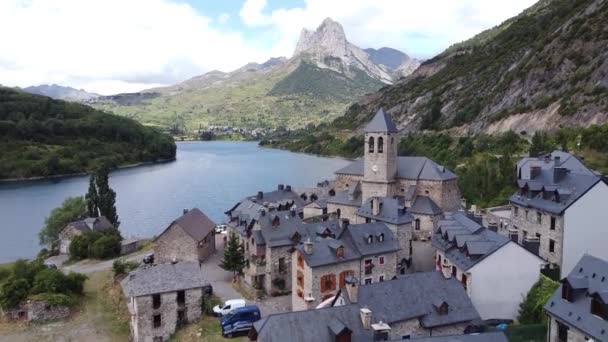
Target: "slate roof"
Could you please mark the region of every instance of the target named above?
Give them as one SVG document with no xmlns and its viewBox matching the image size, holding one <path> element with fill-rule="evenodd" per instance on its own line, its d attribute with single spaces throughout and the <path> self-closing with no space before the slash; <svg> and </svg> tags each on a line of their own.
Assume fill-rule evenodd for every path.
<svg viewBox="0 0 608 342">
<path fill-rule="evenodd" d="M 408 210 L 409 212 L 418 214 L 429 215 L 437 215 L 443 212 L 439 206 L 428 196 L 420 196 L 420 195 L 415 198 L 414 202 Z"/>
<path fill-rule="evenodd" d="M 400 203 L 399 199 L 385 197 L 379 198 L 380 204 L 379 215 L 373 215 L 372 207 L 371 204 L 373 199 L 371 198 L 367 199 L 360 207 L 357 211 L 358 216 L 364 217 L 387 223 L 399 225 L 410 223 L 413 221 L 413 216 L 403 209 L 405 204 Z"/>
<path fill-rule="evenodd" d="M 73 228 L 84 233 L 84 232 L 95 231 L 100 232 L 109 229 L 113 227 L 110 221 L 104 216 L 103 216 L 93 218 L 91 217 L 69 223 L 68 226 Z"/>
<path fill-rule="evenodd" d="M 180 262 L 175 264 L 170 263 L 147 266 L 140 267 L 133 271 L 124 279 L 121 282 L 124 294 L 128 297 L 136 297 L 154 294 L 202 287 L 208 285 L 208 281 L 204 279 L 202 270 L 198 262 Z"/>
<path fill-rule="evenodd" d="M 389 324 L 418 318 L 423 327 L 429 328 L 471 321 L 479 319 L 479 315 L 461 284 L 455 279 L 446 279 L 440 272 L 433 271 L 429 272 L 420 272 L 402 276 L 392 280 L 360 286 L 358 292 L 358 305 L 369 308 L 372 312 L 375 320 L 380 320 Z M 440 315 L 432 304 L 438 301 L 447 302 L 449 311 L 444 315 Z"/>
<path fill-rule="evenodd" d="M 443 181 L 457 178 L 457 176 L 452 172 L 428 158 L 424 157 L 413 156 L 405 157 L 401 156 L 397 158 L 397 178 L 416 180 L 428 180 Z M 363 176 L 364 172 L 364 159 L 359 159 L 334 173 L 341 174 L 358 175 Z"/>
<path fill-rule="evenodd" d="M 562 299 L 562 286 L 558 288 L 544 307 L 547 312 L 551 315 L 598 341 L 604 341 L 608 340 L 608 321 L 602 319 L 590 313 L 591 299 L 590 295 L 600 294 L 600 296 L 608 291 L 608 262 L 590 255 L 585 254 L 570 273 L 566 279 L 570 282 L 576 284 L 579 290 L 584 291 L 585 295 L 575 295 L 573 303 Z M 579 287 L 585 283 L 581 279 L 586 279 L 587 283 L 586 287 Z"/>
<path fill-rule="evenodd" d="M 170 224 L 157 238 L 157 239 L 165 233 L 172 225 L 176 225 L 180 227 L 197 242 L 202 240 L 210 234 L 212 234 L 216 224 L 198 208 L 193 208 Z"/>
<path fill-rule="evenodd" d="M 262 236 L 266 244 L 270 247 L 276 247 L 285 246 L 293 244 L 292 239 L 293 234 L 298 231 L 299 226 L 303 224 L 302 220 L 298 214 L 293 215 L 293 211 L 289 210 L 283 211 L 274 211 L 266 213 L 264 216 L 259 216 L 257 223 Z M 273 226 L 272 224 L 275 219 L 279 220 L 279 226 Z"/>
<path fill-rule="evenodd" d="M 394 123 L 388 114 L 381 108 L 377 112 L 373 118 L 366 126 L 364 129 L 364 133 L 398 133 L 398 130 Z"/>
<path fill-rule="evenodd" d="M 365 256 L 394 252 L 399 250 L 398 241 L 390 229 L 384 223 L 378 222 L 373 223 L 357 224 L 350 225 L 339 234 L 340 227 L 336 224 L 331 224 L 326 227 L 337 233 L 334 238 L 330 237 L 322 238 L 318 234 L 321 230 L 304 232 L 307 236 L 302 238 L 303 243 L 309 236 L 313 244 L 313 251 L 311 255 L 304 252 L 304 245 L 300 244 L 296 247 L 305 259 L 308 266 L 313 268 L 335 264 L 349 261 L 358 260 Z M 344 253 L 343 257 L 337 257 L 335 249 L 341 245 L 344 249 Z M 375 238 L 371 244 L 367 244 L 367 237 L 371 234 Z M 384 234 L 384 242 L 378 241 L 379 234 Z M 303 228 L 314 228 L 314 225 L 304 225 Z"/>
<path fill-rule="evenodd" d="M 585 166 L 580 160 L 570 153 L 559 151 L 553 152 L 536 158 L 532 157 L 522 158 L 518 163 L 518 192 L 509 197 L 511 202 L 521 206 L 533 208 L 560 215 L 590 189 L 601 181 L 601 175 Z M 539 168 L 538 174 L 533 175 L 531 171 L 535 167 Z M 561 171 L 564 176 L 556 177 Z"/>
<path fill-rule="evenodd" d="M 446 258 L 463 270 L 466 271 L 497 250 L 511 241 L 508 237 L 501 235 L 486 228 L 469 218 L 463 212 L 445 213 L 445 219 L 438 222 L 438 227 L 432 237 L 432 246 L 437 249 L 443 252 Z"/>
<path fill-rule="evenodd" d="M 360 316 L 360 308 L 357 304 L 346 305 L 312 310 L 289 312 L 276 314 L 272 314 L 255 323 L 254 327 L 258 334 L 258 340 L 268 342 L 336 342 L 335 331 L 339 331 L 345 327 L 352 331 L 352 342 L 367 342 L 373 340 L 372 329 L 363 329 Z"/>
<path fill-rule="evenodd" d="M 360 207 L 362 201 L 361 197 L 357 195 L 356 197 L 351 196 L 348 191 L 339 191 L 333 196 L 326 199 L 327 203 L 330 203 L 343 205 Z"/>
<path fill-rule="evenodd" d="M 410 340 L 413 342 L 508 342 L 506 335 L 502 332 L 489 332 L 485 333 L 481 333 L 461 335 L 436 336 L 432 337 L 428 337 L 416 338 Z M 392 342 L 402 341 L 404 340 L 392 340 Z"/>
</svg>

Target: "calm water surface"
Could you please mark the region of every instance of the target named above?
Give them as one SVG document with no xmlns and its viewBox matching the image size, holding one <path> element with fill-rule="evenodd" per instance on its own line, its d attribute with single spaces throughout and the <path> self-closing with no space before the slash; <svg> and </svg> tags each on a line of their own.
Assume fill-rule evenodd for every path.
<svg viewBox="0 0 608 342">
<path fill-rule="evenodd" d="M 111 187 L 117 192 L 117 204 L 121 231 L 125 237 L 150 237 L 162 231 L 172 220 L 181 215 L 183 208 L 198 207 L 218 223 L 224 219 L 224 212 L 240 199 L 261 190 L 274 190 L 279 183 L 295 186 L 311 186 L 324 179 L 331 177 L 334 171 L 346 165 L 348 161 L 340 159 L 317 157 L 277 150 L 258 148 L 255 142 L 194 142 L 177 144 L 177 162 L 140 167 L 112 172 L 110 176 Z M 0 263 L 34 256 L 39 249 L 37 234 L 44 222 L 45 217 L 67 197 L 84 195 L 88 186 L 88 177 L 73 177 L 57 181 L 42 181 L 0 185 Z"/>
</svg>

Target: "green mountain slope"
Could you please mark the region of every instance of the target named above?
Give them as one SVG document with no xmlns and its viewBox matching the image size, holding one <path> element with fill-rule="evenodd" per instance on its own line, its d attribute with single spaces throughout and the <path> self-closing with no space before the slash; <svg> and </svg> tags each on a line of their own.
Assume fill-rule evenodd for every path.
<svg viewBox="0 0 608 342">
<path fill-rule="evenodd" d="M 494 132 L 512 129 L 518 132 L 527 130 L 554 129 L 568 125 L 585 125 L 608 122 L 608 2 L 600 0 L 542 0 L 521 14 L 490 30 L 484 32 L 467 41 L 453 46 L 434 58 L 424 62 L 416 72 L 399 83 L 386 87 L 349 108 L 345 117 L 336 121 L 333 128 L 359 128 L 380 106 L 390 112 L 406 132 L 424 129 L 438 130 L 455 127 L 466 133 Z"/>
<path fill-rule="evenodd" d="M 85 105 L 53 99 L 8 88 L 0 87 L 0 179 L 13 178 L 42 177 L 91 171 L 103 163 L 113 166 L 170 159 L 174 159 L 176 146 L 171 137 L 160 133 L 152 128 L 144 126 L 130 119 L 101 112 Z"/>
</svg>

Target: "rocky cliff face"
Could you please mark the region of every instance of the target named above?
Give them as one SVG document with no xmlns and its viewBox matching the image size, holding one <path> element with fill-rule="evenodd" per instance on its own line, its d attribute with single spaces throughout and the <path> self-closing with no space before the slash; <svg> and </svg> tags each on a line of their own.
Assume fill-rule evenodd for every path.
<svg viewBox="0 0 608 342">
<path fill-rule="evenodd" d="M 370 77 L 388 84 L 392 83 L 393 79 L 387 69 L 373 62 L 367 52 L 347 41 L 342 25 L 327 17 L 322 23 L 314 32 L 303 29 L 300 36 L 293 58 L 301 57 L 321 68 L 327 68 L 354 77 L 355 68 L 363 71 Z"/>
<path fill-rule="evenodd" d="M 384 67 L 392 74 L 394 79 L 398 79 L 409 75 L 415 71 L 420 65 L 420 61 L 412 58 L 406 54 L 398 50 L 386 47 L 378 49 L 369 48 L 364 50 L 370 57 L 373 62 Z"/>
<path fill-rule="evenodd" d="M 469 40 L 451 47 L 441 54 L 425 62 L 410 76 L 363 99 L 349 108 L 345 117 L 339 120 L 337 125 L 362 125 L 380 106 L 390 112 L 404 131 L 452 129 L 461 133 L 497 132 L 512 129 L 518 132 L 553 129 L 570 125 L 586 125 L 608 122 L 608 13 L 608 0 L 542 0 L 521 14 L 490 30 L 483 32 Z"/>
</svg>

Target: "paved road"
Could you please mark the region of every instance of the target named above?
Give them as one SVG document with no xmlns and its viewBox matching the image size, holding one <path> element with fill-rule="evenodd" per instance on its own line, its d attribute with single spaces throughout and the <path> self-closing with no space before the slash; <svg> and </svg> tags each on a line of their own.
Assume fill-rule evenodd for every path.
<svg viewBox="0 0 608 342">
<path fill-rule="evenodd" d="M 113 259 L 104 261 L 86 261 L 63 267 L 60 268 L 67 273 L 72 272 L 76 272 L 86 274 L 88 274 L 106 270 L 111 269 L 114 261 L 123 257 Z M 133 254 L 123 258 L 128 261 L 132 261 L 141 262 L 143 258 L 146 254 L 151 253 L 150 249 Z"/>
</svg>

